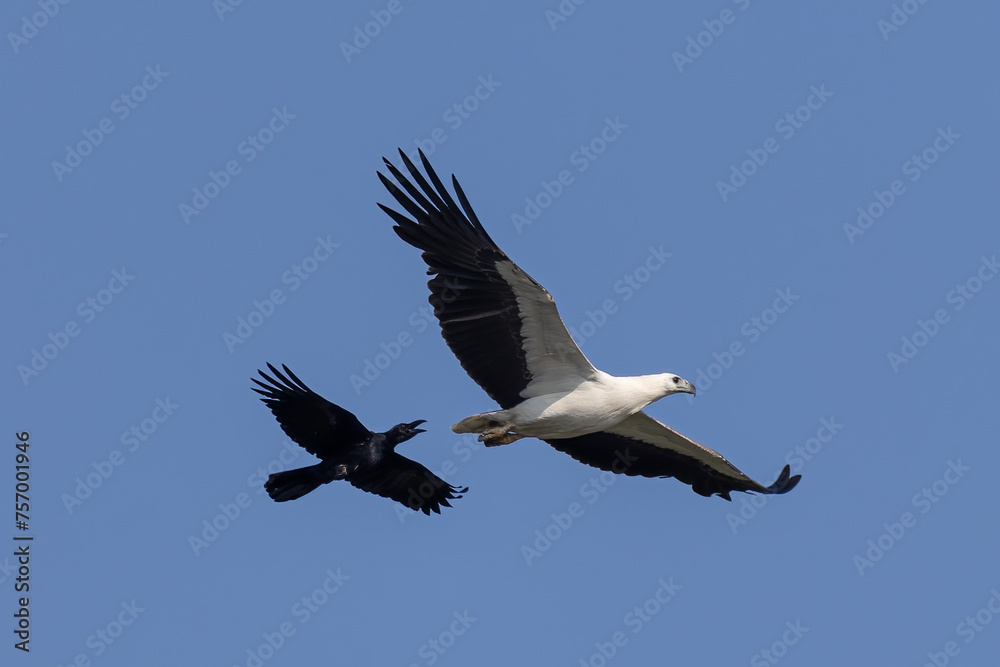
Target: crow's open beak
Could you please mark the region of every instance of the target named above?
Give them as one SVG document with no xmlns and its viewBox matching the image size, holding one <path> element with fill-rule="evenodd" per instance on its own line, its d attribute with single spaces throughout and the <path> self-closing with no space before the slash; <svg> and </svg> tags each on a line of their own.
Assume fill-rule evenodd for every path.
<svg viewBox="0 0 1000 667">
<path fill-rule="evenodd" d="M 423 429 L 417 428 L 420 424 L 426 423 L 426 420 L 417 420 L 408 424 L 407 423 L 407 428 L 416 433 L 422 433 L 426 431 Z"/>
</svg>

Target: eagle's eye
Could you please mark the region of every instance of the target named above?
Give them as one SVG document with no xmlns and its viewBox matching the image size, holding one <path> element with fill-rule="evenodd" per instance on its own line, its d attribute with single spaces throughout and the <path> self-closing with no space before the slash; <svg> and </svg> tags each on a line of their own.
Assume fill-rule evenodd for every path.
<svg viewBox="0 0 1000 667">
<path fill-rule="evenodd" d="M 681 378 L 677 376 L 673 376 L 672 380 L 675 384 L 679 384 L 681 382 Z"/>
</svg>

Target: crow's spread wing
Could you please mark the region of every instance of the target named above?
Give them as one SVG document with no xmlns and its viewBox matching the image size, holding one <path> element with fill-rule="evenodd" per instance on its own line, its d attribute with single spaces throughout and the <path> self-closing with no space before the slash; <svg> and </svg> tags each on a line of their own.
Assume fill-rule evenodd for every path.
<svg viewBox="0 0 1000 667">
<path fill-rule="evenodd" d="M 323 398 L 311 390 L 284 365 L 285 375 L 268 363 L 273 378 L 262 371 L 258 371 L 267 383 L 254 379 L 252 380 L 263 389 L 251 388 L 263 396 L 262 400 L 272 412 L 285 433 L 308 452 L 322 459 L 343 454 L 350 446 L 366 441 L 372 434 L 352 413 Z"/>
<path fill-rule="evenodd" d="M 347 479 L 356 488 L 396 501 L 414 510 L 422 511 L 428 515 L 432 512 L 440 513 L 440 506 L 451 507 L 449 500 L 460 498 L 468 489 L 453 486 L 445 482 L 422 465 L 395 452 L 387 456 L 380 465 L 350 474 Z"/>
</svg>

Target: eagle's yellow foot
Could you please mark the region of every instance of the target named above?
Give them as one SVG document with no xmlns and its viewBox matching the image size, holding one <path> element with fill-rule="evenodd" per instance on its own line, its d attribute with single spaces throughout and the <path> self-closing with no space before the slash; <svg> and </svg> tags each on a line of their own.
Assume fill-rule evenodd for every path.
<svg viewBox="0 0 1000 667">
<path fill-rule="evenodd" d="M 509 431 L 514 427 L 513 423 L 485 429 L 478 438 L 487 447 L 509 444 L 523 437 Z"/>
</svg>

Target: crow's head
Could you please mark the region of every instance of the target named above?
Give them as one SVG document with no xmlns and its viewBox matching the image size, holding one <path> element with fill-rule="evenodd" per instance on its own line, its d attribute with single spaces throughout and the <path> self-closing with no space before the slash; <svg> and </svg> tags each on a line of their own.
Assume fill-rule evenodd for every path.
<svg viewBox="0 0 1000 667">
<path fill-rule="evenodd" d="M 393 444 L 395 445 L 408 440 L 418 434 L 426 431 L 417 427 L 422 424 L 427 420 L 418 420 L 410 423 L 403 423 L 393 426 L 386 434 Z"/>
</svg>

